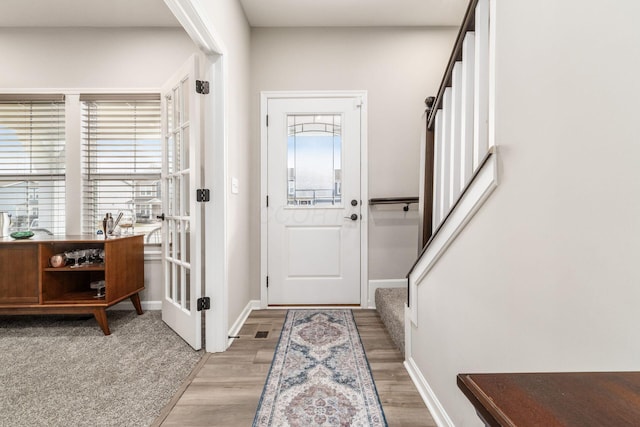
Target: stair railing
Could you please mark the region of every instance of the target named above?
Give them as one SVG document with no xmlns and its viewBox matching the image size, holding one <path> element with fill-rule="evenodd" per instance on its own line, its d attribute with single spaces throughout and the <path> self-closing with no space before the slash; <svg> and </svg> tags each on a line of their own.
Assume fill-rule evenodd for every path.
<svg viewBox="0 0 640 427">
<path fill-rule="evenodd" d="M 446 223 L 482 168 L 496 151 L 489 147 L 490 67 L 490 0 L 470 0 L 437 95 L 426 99 L 426 135 L 424 139 L 421 189 L 419 210 L 421 216 L 419 238 L 420 255 L 407 276 L 411 282 L 411 274 L 439 232 Z"/>
</svg>

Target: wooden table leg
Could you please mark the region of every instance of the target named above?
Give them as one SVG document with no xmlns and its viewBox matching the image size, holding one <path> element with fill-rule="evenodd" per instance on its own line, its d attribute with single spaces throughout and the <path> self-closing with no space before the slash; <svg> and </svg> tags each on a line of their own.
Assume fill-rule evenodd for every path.
<svg viewBox="0 0 640 427">
<path fill-rule="evenodd" d="M 138 315 L 142 315 L 143 313 L 143 311 L 141 305 L 140 298 L 138 293 L 132 294 L 130 298 Z"/>
<path fill-rule="evenodd" d="M 110 331 L 108 323 L 107 316 L 105 308 L 96 308 L 93 313 L 96 320 L 105 335 L 110 335 Z"/>
</svg>

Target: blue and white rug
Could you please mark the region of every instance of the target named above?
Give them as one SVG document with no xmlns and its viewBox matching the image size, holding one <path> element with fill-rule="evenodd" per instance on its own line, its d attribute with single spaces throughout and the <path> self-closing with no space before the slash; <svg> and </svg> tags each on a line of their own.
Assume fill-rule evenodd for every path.
<svg viewBox="0 0 640 427">
<path fill-rule="evenodd" d="M 351 310 L 289 310 L 284 325 L 257 411 L 253 426 L 387 426 L 383 411 Z"/>
</svg>

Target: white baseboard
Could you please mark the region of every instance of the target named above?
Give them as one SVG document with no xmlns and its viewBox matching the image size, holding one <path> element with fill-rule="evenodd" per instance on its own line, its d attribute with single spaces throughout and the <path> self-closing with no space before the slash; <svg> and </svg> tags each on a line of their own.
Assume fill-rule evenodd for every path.
<svg viewBox="0 0 640 427">
<path fill-rule="evenodd" d="M 404 363 L 404 365 L 412 380 L 416 386 L 422 398 L 429 410 L 434 420 L 439 427 L 455 427 L 453 422 L 446 412 L 433 391 L 412 358 L 408 356 Z"/>
<path fill-rule="evenodd" d="M 260 300 L 250 300 L 245 307 L 231 327 L 228 332 L 228 336 L 237 336 L 243 325 L 249 316 L 251 311 L 260 309 Z M 234 342 L 234 338 L 228 338 L 227 348 Z"/>
<path fill-rule="evenodd" d="M 385 280 L 369 280 L 368 285 L 368 300 L 367 307 L 371 309 L 375 309 L 375 290 L 379 288 L 407 288 L 407 279 L 387 279 Z"/>
<path fill-rule="evenodd" d="M 162 301 L 141 301 L 141 306 L 143 311 L 147 311 L 162 310 Z M 134 306 L 129 299 L 126 299 L 113 306 L 108 309 L 110 310 L 134 310 Z"/>
</svg>

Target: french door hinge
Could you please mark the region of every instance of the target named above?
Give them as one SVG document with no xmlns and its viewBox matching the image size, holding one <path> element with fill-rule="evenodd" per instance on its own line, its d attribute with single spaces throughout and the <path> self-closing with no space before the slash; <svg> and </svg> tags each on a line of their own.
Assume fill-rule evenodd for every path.
<svg viewBox="0 0 640 427">
<path fill-rule="evenodd" d="M 269 276 L 266 276 L 266 286 L 268 289 L 269 285 Z"/>
<path fill-rule="evenodd" d="M 268 128 L 269 124 L 269 117 L 270 116 L 266 115 L 266 125 Z"/>
<path fill-rule="evenodd" d="M 196 80 L 196 93 L 201 94 L 209 94 L 209 82 L 207 81 L 200 80 Z"/>
<path fill-rule="evenodd" d="M 197 299 L 197 311 L 209 310 L 210 308 L 210 298 L 208 297 L 202 297 Z"/>
<path fill-rule="evenodd" d="M 269 197 L 267 194 L 266 199 L 266 207 L 269 207 Z"/>
<path fill-rule="evenodd" d="M 197 189 L 196 192 L 196 198 L 197 202 L 209 202 L 210 200 L 210 190 L 208 189 Z"/>
</svg>

